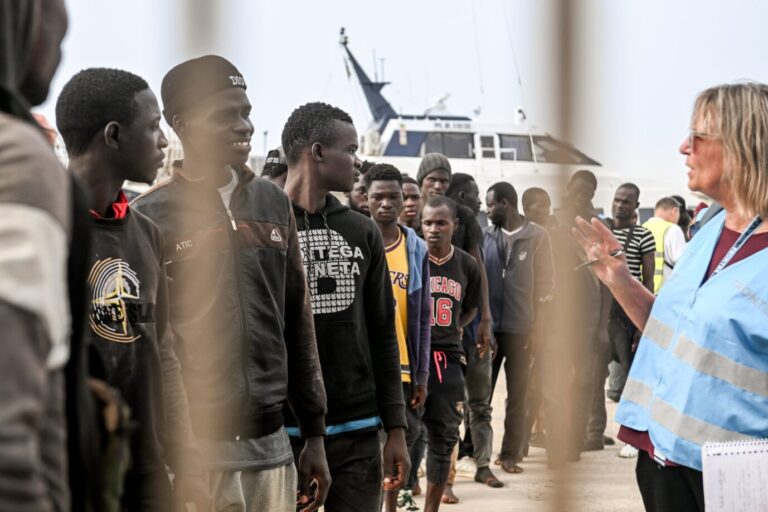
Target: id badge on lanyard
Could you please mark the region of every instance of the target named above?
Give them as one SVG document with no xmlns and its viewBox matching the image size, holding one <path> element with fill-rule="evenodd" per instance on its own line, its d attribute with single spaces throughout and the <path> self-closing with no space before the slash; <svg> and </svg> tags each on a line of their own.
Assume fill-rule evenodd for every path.
<svg viewBox="0 0 768 512">
<path fill-rule="evenodd" d="M 761 216 L 756 216 L 750 224 L 738 238 L 732 247 L 728 251 L 712 273 L 710 279 L 723 270 L 733 258 L 741 247 L 745 244 L 762 222 Z"/>
</svg>

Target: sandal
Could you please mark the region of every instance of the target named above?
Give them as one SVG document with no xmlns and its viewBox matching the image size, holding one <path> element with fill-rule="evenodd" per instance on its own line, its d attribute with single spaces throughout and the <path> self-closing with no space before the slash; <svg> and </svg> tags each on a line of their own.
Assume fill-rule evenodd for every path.
<svg viewBox="0 0 768 512">
<path fill-rule="evenodd" d="M 505 472 L 512 474 L 516 474 L 523 473 L 524 469 L 517 464 L 514 460 L 502 460 L 498 462 L 500 466 Z"/>
<path fill-rule="evenodd" d="M 492 488 L 502 488 L 504 485 L 490 470 L 487 466 L 483 468 L 479 468 L 475 474 L 474 479 L 476 482 L 483 483 Z"/>
</svg>

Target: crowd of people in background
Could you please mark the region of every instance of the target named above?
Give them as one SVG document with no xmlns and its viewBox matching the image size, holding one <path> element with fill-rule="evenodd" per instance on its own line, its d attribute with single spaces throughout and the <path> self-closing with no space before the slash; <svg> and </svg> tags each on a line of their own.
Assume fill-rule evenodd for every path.
<svg viewBox="0 0 768 512">
<path fill-rule="evenodd" d="M 498 473 L 522 474 L 530 446 L 544 446 L 549 467 L 556 469 L 615 442 L 607 433 L 606 398 L 619 403 L 621 457 L 637 458 L 638 482 L 647 510 L 703 510 L 699 447 L 708 435 L 765 435 L 765 388 L 765 327 L 752 317 L 765 305 L 766 212 L 768 88 L 755 83 L 706 90 L 697 101 L 690 136 L 679 149 L 687 158 L 692 186 L 721 203 L 689 210 L 681 196 L 657 197 L 652 218 L 639 219 L 641 189 L 629 182 L 618 186 L 608 216 L 591 203 L 600 184 L 589 170 L 575 171 L 556 210 L 549 190 L 516 190 L 513 178 L 481 190 L 472 175 L 458 172 L 444 154 L 425 153 L 414 177 L 388 163 L 360 161 L 357 129 L 347 112 L 319 101 L 296 107 L 283 127 L 280 147 L 268 153 L 258 178 L 248 164 L 254 130 L 246 81 L 234 64 L 214 54 L 182 62 L 164 75 L 159 100 L 144 79 L 126 70 L 90 67 L 69 78 L 56 102 L 56 125 L 69 155 L 66 172 L 51 150 L 51 130 L 32 117 L 30 108 L 45 101 L 68 22 L 59 0 L 0 1 L 3 23 L 0 86 L 0 318 L 4 333 L 0 361 L 0 510 L 161 511 L 192 505 L 198 510 L 419 511 L 413 496 L 424 494 L 426 512 L 460 500 L 452 488 L 458 467 L 470 468 L 478 484 L 501 489 Z M 492 401 L 502 369 L 506 388 L 501 451 L 493 454 Z M 168 144 L 162 118 L 180 140 L 183 157 L 173 161 L 170 177 L 157 179 Z M 719 415 L 699 399 L 711 391 L 740 419 Z M 127 180 L 152 186 L 131 202 L 122 188 Z M 715 276 L 722 271 L 739 277 L 737 291 Z M 724 296 L 736 306 L 718 309 Z M 736 265 L 753 256 L 753 266 Z"/>
</svg>

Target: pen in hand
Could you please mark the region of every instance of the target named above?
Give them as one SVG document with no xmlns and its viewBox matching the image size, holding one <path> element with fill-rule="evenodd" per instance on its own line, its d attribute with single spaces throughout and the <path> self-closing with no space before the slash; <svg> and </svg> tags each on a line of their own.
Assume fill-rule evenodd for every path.
<svg viewBox="0 0 768 512">
<path fill-rule="evenodd" d="M 583 263 L 575 267 L 572 271 L 576 271 L 581 269 L 592 265 L 598 262 L 599 260 L 598 258 L 594 258 Z M 624 253 L 623 249 L 618 249 L 609 253 L 609 257 L 617 257 Z"/>
</svg>

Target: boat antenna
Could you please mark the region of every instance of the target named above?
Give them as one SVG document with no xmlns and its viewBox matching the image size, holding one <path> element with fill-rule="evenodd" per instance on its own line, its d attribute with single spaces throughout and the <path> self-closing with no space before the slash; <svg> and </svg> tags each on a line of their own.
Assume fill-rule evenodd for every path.
<svg viewBox="0 0 768 512">
<path fill-rule="evenodd" d="M 532 134 L 530 126 L 530 122 L 527 122 L 527 104 L 523 85 L 516 55 L 516 51 L 506 7 L 504 7 L 503 10 L 506 29 L 513 56 L 513 61 L 518 82 L 520 89 L 521 97 L 523 105 L 522 119 L 526 121 L 526 128 L 528 133 L 534 165 L 534 170 L 538 173 L 538 163 Z M 518 109 L 519 112 L 522 109 Z"/>
<path fill-rule="evenodd" d="M 475 6 L 474 0 L 470 0 L 472 13 L 473 29 L 476 51 L 476 58 L 478 69 L 480 92 L 480 105 L 474 111 L 476 115 L 479 115 L 485 104 L 484 85 L 481 61 L 481 56 L 477 26 Z"/>
</svg>

